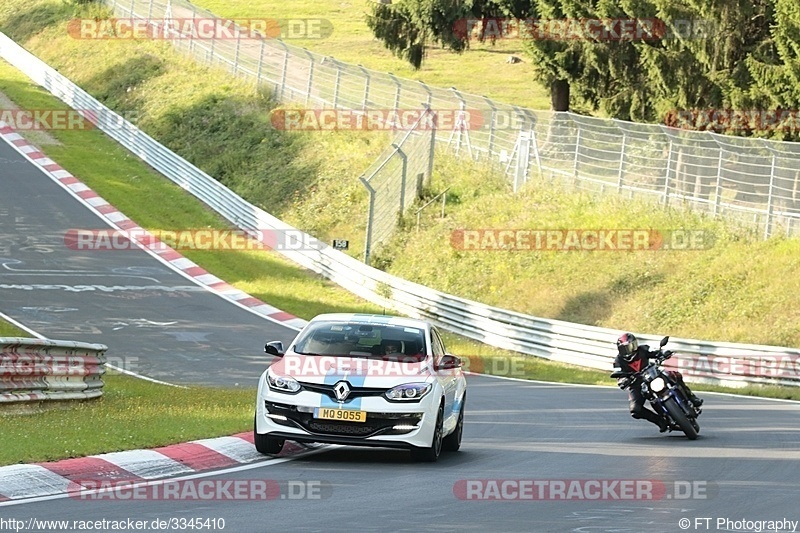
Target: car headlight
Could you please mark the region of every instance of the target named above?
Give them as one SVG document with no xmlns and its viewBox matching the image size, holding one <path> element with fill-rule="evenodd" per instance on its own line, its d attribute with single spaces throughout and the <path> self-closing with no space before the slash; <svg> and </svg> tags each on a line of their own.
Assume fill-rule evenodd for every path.
<svg viewBox="0 0 800 533">
<path fill-rule="evenodd" d="M 412 401 L 410 402 L 420 401 L 425 395 L 429 393 L 432 388 L 431 383 L 409 383 L 407 384 L 399 385 L 387 391 L 384 395 L 388 401 Z"/>
<path fill-rule="evenodd" d="M 662 377 L 657 377 L 651 381 L 649 385 L 651 389 L 655 392 L 660 392 L 666 387 L 666 383 Z"/>
<path fill-rule="evenodd" d="M 301 388 L 300 384 L 293 378 L 288 376 L 277 376 L 268 371 L 267 374 L 267 381 L 270 389 L 287 393 L 297 393 Z"/>
</svg>

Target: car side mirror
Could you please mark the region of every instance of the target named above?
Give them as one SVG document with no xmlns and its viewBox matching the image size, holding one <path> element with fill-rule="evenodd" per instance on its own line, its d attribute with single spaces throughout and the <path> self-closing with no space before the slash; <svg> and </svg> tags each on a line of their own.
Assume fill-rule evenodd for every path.
<svg viewBox="0 0 800 533">
<path fill-rule="evenodd" d="M 270 341 L 265 344 L 264 351 L 267 354 L 279 357 L 281 357 L 285 354 L 283 345 L 281 341 Z"/>
<path fill-rule="evenodd" d="M 435 370 L 450 370 L 462 367 L 462 361 L 457 357 L 449 354 L 445 354 L 442 358 L 439 364 L 435 366 Z"/>
<path fill-rule="evenodd" d="M 662 348 L 667 344 L 669 340 L 669 336 L 665 336 L 660 342 L 660 347 Z"/>
</svg>

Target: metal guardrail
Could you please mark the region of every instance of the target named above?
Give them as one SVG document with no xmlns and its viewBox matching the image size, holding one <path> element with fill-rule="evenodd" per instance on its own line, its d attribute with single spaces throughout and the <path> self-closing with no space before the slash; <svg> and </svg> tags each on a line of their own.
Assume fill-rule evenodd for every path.
<svg viewBox="0 0 800 533">
<path fill-rule="evenodd" d="M 453 122 L 451 128 L 441 127 L 435 139 L 459 155 L 503 164 L 516 192 L 533 173 L 560 178 L 582 190 L 651 197 L 665 204 L 679 204 L 736 220 L 765 237 L 780 233 L 792 235 L 800 234 L 800 143 L 737 137 L 574 114 L 535 110 L 495 102 L 488 98 L 435 87 L 353 65 L 291 45 L 279 39 L 251 39 L 252 32 L 242 31 L 234 38 L 199 38 L 181 33 L 164 21 L 204 19 L 224 20 L 184 0 L 103 0 L 118 17 L 143 19 L 171 35 L 174 46 L 199 61 L 229 70 L 233 75 L 245 77 L 270 88 L 279 100 L 314 108 L 416 110 L 425 105 L 438 113 L 452 116 L 454 111 L 463 111 L 469 120 Z"/>
<path fill-rule="evenodd" d="M 102 395 L 102 376 L 106 372 L 105 345 L 68 341 L 22 338 L 0 338 L 0 404 L 49 400 L 69 400 L 97 398 Z"/>
<path fill-rule="evenodd" d="M 620 331 L 539 318 L 486 305 L 431 289 L 373 268 L 323 243 L 305 249 L 303 243 L 315 240 L 309 237 L 294 247 L 277 251 L 294 262 L 325 277 L 366 300 L 409 316 L 428 319 L 448 330 L 490 345 L 551 360 L 609 371 L 616 351 L 614 343 Z M 89 110 L 97 117 L 107 117 L 97 121 L 99 128 L 165 176 L 202 201 L 239 228 L 246 230 L 260 230 L 267 234 L 271 230 L 298 230 L 243 199 L 212 177 L 169 150 L 103 105 L 68 79 L 0 33 L 0 56 L 74 109 Z M 755 362 L 777 358 L 795 363 L 795 371 L 771 375 L 767 372 L 739 371 L 732 367 L 726 372 L 716 370 L 708 375 L 686 375 L 689 381 L 703 381 L 735 386 L 751 383 L 765 384 L 800 385 L 800 349 L 715 342 L 674 338 L 669 347 L 681 355 L 678 360 L 692 358 L 707 361 L 722 357 L 741 358 Z M 641 335 L 642 339 L 656 345 L 660 337 Z"/>
</svg>

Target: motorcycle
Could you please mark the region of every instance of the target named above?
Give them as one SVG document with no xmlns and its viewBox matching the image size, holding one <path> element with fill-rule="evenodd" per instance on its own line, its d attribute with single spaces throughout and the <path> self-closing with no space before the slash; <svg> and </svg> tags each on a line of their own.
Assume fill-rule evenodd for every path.
<svg viewBox="0 0 800 533">
<path fill-rule="evenodd" d="M 701 412 L 686 396 L 679 384 L 666 372 L 661 368 L 662 363 L 673 356 L 673 352 L 669 350 L 663 351 L 664 346 L 668 343 L 668 335 L 661 340 L 657 354 L 651 359 L 649 364 L 638 372 L 628 372 L 616 371 L 611 374 L 611 378 L 627 378 L 631 379 L 630 387 L 640 386 L 644 398 L 649 401 L 656 413 L 665 416 L 670 425 L 670 429 L 681 429 L 689 440 L 697 439 L 700 429 L 697 419 Z"/>
</svg>

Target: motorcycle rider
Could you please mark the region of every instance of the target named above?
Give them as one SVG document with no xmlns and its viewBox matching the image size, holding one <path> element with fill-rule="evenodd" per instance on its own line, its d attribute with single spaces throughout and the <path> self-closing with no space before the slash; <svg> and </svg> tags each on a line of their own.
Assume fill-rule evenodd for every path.
<svg viewBox="0 0 800 533">
<path fill-rule="evenodd" d="M 632 333 L 624 333 L 617 339 L 616 343 L 618 350 L 618 354 L 614 362 L 614 370 L 625 372 L 638 372 L 649 364 L 651 357 L 658 355 L 658 350 L 651 352 L 648 345 L 639 345 L 638 340 Z M 636 419 L 645 419 L 658 426 L 662 433 L 669 429 L 669 424 L 666 418 L 645 407 L 645 399 L 634 377 L 623 377 L 618 379 L 618 386 L 622 389 L 629 389 L 629 404 L 631 416 Z M 676 371 L 666 371 L 669 376 L 676 381 L 690 401 L 699 409 L 704 402 L 694 394 L 685 383 L 681 374 Z"/>
</svg>

